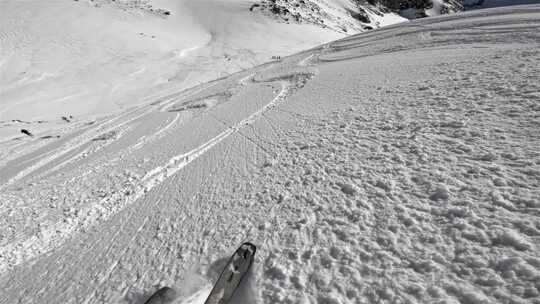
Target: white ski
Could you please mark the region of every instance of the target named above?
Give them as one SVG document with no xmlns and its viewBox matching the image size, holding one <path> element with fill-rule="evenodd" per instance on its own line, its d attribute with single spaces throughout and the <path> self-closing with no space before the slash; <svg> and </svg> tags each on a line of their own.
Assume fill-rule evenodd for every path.
<svg viewBox="0 0 540 304">
<path fill-rule="evenodd" d="M 205 302 L 205 304 L 228 304 L 235 291 L 249 270 L 253 262 L 256 250 L 256 246 L 251 243 L 247 242 L 239 247 L 231 257 L 222 272 Z M 144 304 L 168 304 L 175 300 L 176 296 L 176 291 L 169 287 L 163 287 L 155 292 Z"/>
<path fill-rule="evenodd" d="M 253 262 L 256 250 L 256 246 L 251 243 L 247 242 L 239 247 L 232 256 L 225 267 L 213 288 L 208 298 L 206 299 L 205 304 L 227 304 L 230 300 L 242 280 L 248 272 Z"/>
</svg>

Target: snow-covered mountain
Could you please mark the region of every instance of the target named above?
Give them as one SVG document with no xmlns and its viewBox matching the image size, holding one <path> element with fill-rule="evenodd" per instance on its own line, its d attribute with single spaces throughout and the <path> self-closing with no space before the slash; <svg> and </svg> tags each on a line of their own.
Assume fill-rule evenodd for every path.
<svg viewBox="0 0 540 304">
<path fill-rule="evenodd" d="M 315 24 L 323 28 L 329 28 L 336 31 L 352 34 L 404 21 L 404 18 L 399 16 L 384 6 L 355 0 L 337 0 L 333 1 L 317 0 L 262 0 L 249 7 L 252 12 L 259 12 L 271 16 L 275 16 L 279 21 L 290 23 L 302 23 Z"/>
<path fill-rule="evenodd" d="M 532 4 L 539 3 L 540 1 L 536 0 L 409 0 L 403 1 L 381 0 L 380 3 L 389 2 L 400 2 L 401 5 L 391 5 L 392 10 L 409 19 L 414 19 L 424 17 L 441 15 L 476 9 L 500 7 L 515 5 Z"/>
<path fill-rule="evenodd" d="M 324 0 L 258 0 L 259 2 L 252 5 L 251 10 L 258 10 L 268 12 L 280 17 L 284 22 L 307 22 L 345 32 L 355 32 L 367 30 L 395 22 L 396 18 L 392 13 L 398 14 L 402 18 L 411 19 L 448 14 L 475 9 L 513 5 L 538 3 L 538 0 L 336 0 L 332 1 Z"/>
<path fill-rule="evenodd" d="M 68 116 L 56 123 L 64 128 L 0 142 L 0 303 L 142 303 L 161 286 L 173 286 L 179 297 L 173 304 L 202 304 L 231 252 L 247 239 L 258 246 L 251 274 L 243 282 L 233 304 L 476 303 L 540 303 L 540 249 L 540 5 L 499 8 L 417 20 L 351 36 L 184 90 L 182 81 L 198 75 L 178 68 L 195 64 L 226 72 L 236 69 L 249 49 L 257 49 L 250 58 L 260 58 L 329 38 L 337 32 L 314 24 L 276 22 L 249 10 L 251 3 L 210 0 L 186 3 L 165 1 L 141 8 L 112 2 L 0 1 L 2 29 L 2 115 L 22 114 L 26 107 L 38 107 L 33 114 L 37 116 L 72 106 L 70 102 L 90 103 L 93 111 L 111 101 L 139 105 L 85 122 Z M 9 121 L 6 128 L 35 127 L 39 122 Z M 92 103 L 99 91 L 104 103 Z M 209 4 L 222 9 L 208 12 Z"/>
<path fill-rule="evenodd" d="M 88 0 L 28 1 L 6 0 L 0 3 L 0 140 L 11 140 L 24 135 L 19 132 L 23 127 L 38 137 L 46 130 L 56 129 L 60 131 L 68 126 L 66 121 L 86 123 L 104 115 L 116 113 L 132 106 L 146 103 L 157 96 L 215 79 L 272 60 L 273 56 L 284 56 L 333 40 L 344 37 L 344 33 L 310 24 L 286 24 L 250 11 L 250 2 L 239 0 L 115 0 Z"/>
</svg>

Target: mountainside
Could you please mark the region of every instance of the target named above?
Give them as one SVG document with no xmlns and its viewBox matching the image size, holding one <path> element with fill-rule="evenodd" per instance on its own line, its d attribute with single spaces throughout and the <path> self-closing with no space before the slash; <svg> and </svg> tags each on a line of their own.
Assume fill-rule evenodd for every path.
<svg viewBox="0 0 540 304">
<path fill-rule="evenodd" d="M 271 60 L 277 56 L 284 56 L 345 36 L 345 34 L 311 24 L 286 24 L 249 11 L 250 3 L 242 0 L 150 0 L 86 0 L 30 1 L 0 0 L 0 141 L 9 141 L 27 137 L 19 131 L 23 128 L 36 136 L 48 136 L 44 131 L 57 130 L 57 135 L 74 123 L 91 123 L 95 118 L 116 113 L 133 106 L 146 103 L 157 95 L 203 83 Z"/>
<path fill-rule="evenodd" d="M 6 0 L 0 2 L 0 142 L 14 143 L 29 136 L 44 137 L 59 136 L 71 128 L 73 123 L 81 124 L 90 123 L 103 116 L 118 113 L 133 106 L 147 103 L 155 97 L 202 83 L 352 34 L 371 30 L 422 16 L 444 14 L 471 8 L 535 2 L 531 0 L 506 1 L 502 0 L 439 0 L 427 1 L 351 0 L 272 0 L 259 1 L 231 0 L 88 0 L 28 1 Z"/>
<path fill-rule="evenodd" d="M 302 23 L 315 24 L 321 27 L 326 28 L 345 33 L 352 34 L 403 21 L 404 19 L 382 5 L 372 5 L 366 2 L 362 2 L 354 0 L 337 0 L 333 1 L 315 0 L 263 0 L 251 5 L 250 10 L 254 12 L 261 12 L 267 15 L 273 15 L 283 22 L 294 23 Z"/>
<path fill-rule="evenodd" d="M 157 289 L 166 285 L 177 290 L 176 304 L 202 304 L 234 248 L 247 240 L 258 246 L 254 263 L 233 302 L 237 304 L 480 303 L 540 304 L 540 5 L 491 9 L 421 19 L 348 37 L 187 89 L 171 87 L 148 97 L 137 106 L 88 122 L 66 122 L 60 137 L 54 131 L 0 143 L 0 303 L 112 303 L 141 304 Z M 24 51 L 26 43 L 39 42 L 50 56 L 73 50 L 83 57 L 107 55 L 104 61 L 87 61 L 109 82 L 114 69 L 148 55 L 134 41 L 141 29 L 121 28 L 135 58 L 125 57 L 129 52 L 114 44 L 120 21 L 104 16 L 113 36 L 86 34 L 111 44 L 106 52 L 69 35 L 69 16 L 60 15 L 56 29 L 65 36 L 20 37 L 32 16 L 20 11 L 23 17 L 10 19 L 21 32 L 3 36 L 4 41 L 19 41 L 14 48 Z M 163 38 L 167 30 L 145 28 L 146 48 L 164 48 L 165 59 L 172 45 L 182 51 L 198 42 L 216 41 L 204 52 L 243 51 L 225 46 L 245 44 L 232 29 L 240 30 L 247 24 L 225 18 L 232 13 L 214 14 L 187 32 L 201 31 L 210 35 Z M 161 56 L 149 59 L 144 76 L 152 79 L 153 63 L 165 70 L 168 66 Z M 62 60 L 46 65 L 37 54 L 26 63 L 42 67 L 64 69 Z M 82 28 L 92 29 L 96 18 L 87 19 L 87 7 L 77 11 Z M 35 75 L 8 75 L 21 83 L 38 82 Z M 203 15 L 208 7 L 204 2 L 192 3 L 189 9 Z M 173 16 L 182 10 L 162 4 L 157 19 L 167 11 Z M 242 16 L 250 10 L 246 4 L 232 10 Z M 258 40 L 262 47 L 280 47 L 264 43 L 270 35 Z M 52 14 L 45 4 L 37 16 Z"/>
<path fill-rule="evenodd" d="M 251 6 L 251 10 L 261 10 L 276 15 L 286 22 L 307 22 L 345 32 L 353 33 L 372 29 L 392 23 L 400 18 L 413 19 L 455 13 L 467 10 L 474 9 L 512 5 L 540 3 L 538 0 L 336 0 L 332 1 L 324 0 L 260 0 Z M 393 15 L 397 13 L 400 17 Z"/>
</svg>

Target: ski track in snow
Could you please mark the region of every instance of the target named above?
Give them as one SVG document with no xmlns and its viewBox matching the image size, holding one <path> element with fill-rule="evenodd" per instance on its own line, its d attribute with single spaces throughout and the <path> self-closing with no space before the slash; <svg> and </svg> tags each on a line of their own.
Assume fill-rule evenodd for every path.
<svg viewBox="0 0 540 304">
<path fill-rule="evenodd" d="M 96 224 L 96 221 L 105 221 L 112 215 L 150 191 L 166 179 L 179 171 L 231 135 L 259 119 L 263 113 L 275 107 L 289 95 L 293 88 L 297 88 L 301 84 L 284 81 L 280 83 L 282 88 L 278 95 L 265 106 L 198 147 L 186 153 L 177 155 L 170 159 L 166 165 L 156 167 L 148 172 L 137 185 L 132 185 L 135 193 L 111 210 L 106 211 L 104 215 L 96 218 L 96 214 L 103 210 L 103 201 L 80 210 L 77 216 L 70 223 L 60 222 L 39 232 L 46 237 L 37 240 L 34 238 L 24 239 L 19 242 L 12 242 L 7 246 L 0 248 L 0 257 L 13 257 L 0 263 L 0 272 L 5 271 L 6 265 L 14 266 L 25 261 L 20 258 L 31 259 L 35 256 L 48 251 L 62 244 L 63 240 L 77 230 Z M 43 159 L 7 182 L 7 186 L 19 179 L 80 146 L 84 143 L 79 139 L 79 146 L 72 143 L 73 148 L 54 153 L 51 157 Z M 138 149 L 142 146 L 149 143 L 176 123 L 181 114 L 176 114 L 174 119 L 164 127 L 160 128 L 149 138 L 145 138 L 131 147 L 128 151 Z M 143 113 L 106 129 L 101 135 L 116 130 L 148 113 L 144 110 Z M 71 162 L 87 151 L 85 150 L 79 154 L 75 155 L 52 168 L 43 174 L 57 170 L 66 164 Z M 249 75 L 240 79 L 239 84 L 244 85 L 254 75 Z M 300 82 L 304 81 L 304 77 L 300 77 L 295 81 Z M 121 138 L 121 133 L 114 138 Z"/>
<path fill-rule="evenodd" d="M 202 303 L 211 283 L 236 246 L 247 239 L 259 246 L 250 279 L 245 281 L 234 303 L 406 303 L 429 302 L 462 303 L 540 303 L 540 258 L 540 199 L 539 76 L 540 6 L 499 9 L 422 20 L 350 37 L 182 92 L 156 97 L 154 102 L 85 127 L 60 145 L 33 147 L 4 164 L 0 197 L 0 303 L 141 303 L 156 289 L 165 285 L 176 287 L 181 295 L 176 303 Z M 33 149 L 44 149 L 41 155 L 32 154 Z"/>
</svg>

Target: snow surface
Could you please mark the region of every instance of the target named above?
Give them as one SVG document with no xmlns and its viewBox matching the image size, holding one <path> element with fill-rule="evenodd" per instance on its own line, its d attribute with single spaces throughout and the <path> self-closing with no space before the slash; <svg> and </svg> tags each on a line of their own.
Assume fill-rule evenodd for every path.
<svg viewBox="0 0 540 304">
<path fill-rule="evenodd" d="M 540 296 L 540 6 L 536 5 L 485 10 L 419 20 L 350 37 L 189 89 L 151 95 L 145 103 L 93 121 L 69 124 L 59 138 L 28 137 L 0 142 L 0 303 L 141 303 L 160 286 L 175 286 L 179 295 L 178 303 L 202 303 L 230 254 L 246 239 L 259 246 L 255 262 L 234 303 L 540 303 Z M 25 5 L 23 1 L 1 5 Z"/>
<path fill-rule="evenodd" d="M 156 14 L 157 8 L 150 11 L 141 0 L 32 1 L 2 0 L 0 7 L 0 141 L 21 137 L 19 130 L 24 127 L 38 136 L 51 136 L 50 131 L 62 132 L 66 125 L 62 117 L 66 117 L 72 122 L 86 123 L 107 114 L 116 113 L 136 105 L 146 104 L 156 96 L 194 86 L 271 60 L 274 55 L 287 55 L 345 36 L 340 33 L 311 24 L 283 24 L 249 11 L 249 2 L 241 0 L 152 0 L 152 4 L 171 15 Z"/>
<path fill-rule="evenodd" d="M 315 16 L 320 23 L 286 23 L 266 15 L 250 11 L 251 2 L 239 0 L 88 0 L 30 1 L 0 0 L 0 142 L 23 138 L 20 129 L 28 129 L 35 137 L 55 137 L 72 128 L 66 122 L 77 124 L 89 123 L 106 115 L 119 113 L 131 107 L 150 103 L 155 98 L 225 76 L 270 61 L 276 56 L 285 56 L 361 31 L 359 23 L 342 6 L 351 6 L 353 2 L 346 0 L 325 2 L 323 14 Z M 373 16 L 372 28 L 405 21 L 393 13 L 382 14 Z M 310 11 L 303 13 L 313 17 Z"/>
</svg>

